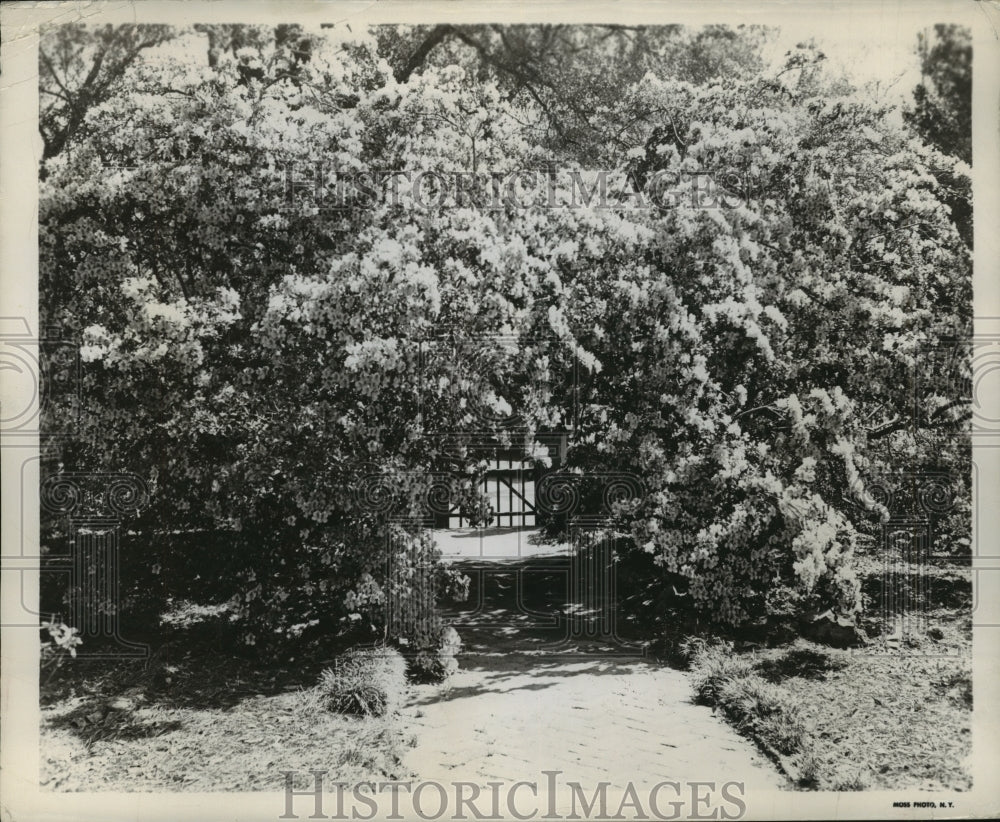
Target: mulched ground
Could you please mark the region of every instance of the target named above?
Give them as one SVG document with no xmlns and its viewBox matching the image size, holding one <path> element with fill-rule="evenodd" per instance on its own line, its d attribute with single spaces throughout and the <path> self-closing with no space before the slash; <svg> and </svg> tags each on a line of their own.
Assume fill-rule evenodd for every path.
<svg viewBox="0 0 1000 822">
<path fill-rule="evenodd" d="M 793 647 L 822 653 L 837 661 L 824 671 L 780 678 L 780 685 L 799 709 L 807 731 L 806 753 L 797 759 L 808 768 L 818 790 L 903 789 L 965 791 L 972 787 L 967 763 L 971 750 L 971 655 L 963 655 L 962 643 L 937 646 L 941 656 L 933 655 L 930 648 L 919 654 L 865 654 L 855 651 L 839 651 L 800 641 Z M 956 624 L 962 620 L 939 615 L 935 622 L 957 634 Z M 773 649 L 757 654 L 762 661 L 780 658 L 788 649 Z"/>
<path fill-rule="evenodd" d="M 146 661 L 119 662 L 73 660 L 49 679 L 43 673 L 41 748 L 42 789 L 61 791 L 275 791 L 284 788 L 284 771 L 328 770 L 331 778 L 349 782 L 404 778 L 403 753 L 416 742 L 398 714 L 364 719 L 333 714 L 321 707 L 315 687 L 321 670 L 333 660 L 290 661 L 266 668 L 185 634 Z M 939 602 L 948 606 L 925 612 L 926 622 L 906 641 L 877 642 L 863 650 L 836 650 L 799 639 L 777 647 L 744 647 L 760 675 L 780 687 L 798 709 L 807 730 L 802 750 L 793 758 L 809 786 L 822 790 L 902 789 L 967 791 L 972 785 L 966 765 L 971 749 L 971 588 L 967 570 L 944 569 L 935 583 Z"/>
<path fill-rule="evenodd" d="M 298 692 L 269 697 L 250 697 L 227 709 L 167 708 L 155 705 L 105 712 L 77 697 L 44 710 L 41 733 L 41 789 L 67 791 L 282 791 L 285 771 L 296 771 L 308 778 L 309 769 L 328 770 L 330 779 L 353 782 L 371 779 L 394 779 L 403 775 L 399 762 L 405 743 L 397 717 L 356 719 L 329 714 L 318 708 L 308 692 Z"/>
<path fill-rule="evenodd" d="M 972 661 L 972 581 L 968 563 L 945 560 L 917 567 L 896 562 L 889 568 L 875 557 L 864 557 L 858 566 L 867 608 L 859 624 L 871 642 L 862 647 L 842 650 L 800 638 L 800 628 L 779 622 L 771 627 L 717 636 L 718 632 L 678 620 L 671 633 L 666 632 L 662 653 L 675 664 L 686 668 L 697 658 L 701 661 L 692 671 L 692 684 L 700 695 L 709 675 L 735 682 L 741 677 L 767 681 L 753 687 L 762 704 L 729 704 L 738 688 L 721 694 L 715 686 L 706 698 L 774 758 L 800 788 L 835 791 L 882 790 L 968 791 L 971 787 Z M 742 714 L 742 707 L 765 719 L 769 710 L 788 714 L 776 727 Z"/>
<path fill-rule="evenodd" d="M 807 731 L 803 750 L 796 758 L 805 785 L 821 790 L 903 789 L 965 791 L 971 788 L 970 772 L 972 703 L 972 587 L 969 566 L 947 562 L 918 568 L 896 564 L 888 577 L 885 569 L 875 558 L 859 563 L 869 615 L 862 623 L 873 642 L 863 649 L 839 650 L 798 639 L 788 646 L 744 650 L 758 660 L 758 671 L 777 684 L 799 710 Z M 893 586 L 895 602 L 912 608 L 910 622 L 881 618 L 878 607 L 887 583 Z"/>
<path fill-rule="evenodd" d="M 331 667 L 333 660 L 290 661 L 266 666 L 219 650 L 195 636 L 178 635 L 146 660 L 118 661 L 76 659 L 65 663 L 50 680 L 43 674 L 40 738 L 41 784 L 44 791 L 281 791 L 284 786 L 284 771 L 328 770 L 330 779 L 350 782 L 403 778 L 406 774 L 399 762 L 413 741 L 398 714 L 364 718 L 335 714 L 324 708 L 316 685 L 323 667 Z"/>
</svg>

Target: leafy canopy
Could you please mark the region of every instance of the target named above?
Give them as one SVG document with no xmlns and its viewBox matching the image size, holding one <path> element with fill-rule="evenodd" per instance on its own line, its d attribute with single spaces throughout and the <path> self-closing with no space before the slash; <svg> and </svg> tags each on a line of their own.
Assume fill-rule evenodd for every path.
<svg viewBox="0 0 1000 822">
<path fill-rule="evenodd" d="M 309 630 L 374 625 L 387 596 L 416 596 L 396 572 L 435 555 L 410 518 L 424 513 L 437 475 L 473 479 L 483 456 L 453 435 L 488 430 L 501 442 L 512 439 L 502 421 L 516 415 L 529 451 L 545 431 L 571 428 L 569 469 L 642 475 L 644 495 L 617 508 L 618 528 L 702 609 L 729 623 L 762 613 L 777 590 L 852 612 L 861 605 L 851 562 L 857 539 L 888 513 L 869 486 L 905 466 L 964 476 L 965 452 L 953 443 L 967 416 L 953 371 L 929 373 L 915 402 L 911 385 L 928 346 L 966 331 L 971 313 L 970 262 L 933 169 L 963 167 L 887 123 L 886 110 L 859 90 L 824 83 L 818 55 L 804 48 L 770 74 L 759 62 L 760 31 L 540 27 L 300 31 L 212 27 L 166 35 L 125 27 L 110 35 L 121 58 L 101 93 L 84 90 L 86 116 L 56 105 L 42 123 L 45 133 L 66 136 L 45 158 L 41 203 L 41 275 L 45 322 L 81 335 L 85 407 L 54 401 L 46 411 L 51 431 L 73 420 L 77 436 L 50 445 L 65 466 L 135 471 L 150 482 L 153 501 L 136 526 L 168 543 L 170 531 L 221 528 L 241 536 L 233 596 L 252 642 L 287 641 Z M 524 170 L 547 169 L 558 182 L 550 201 L 523 208 L 516 197 L 432 207 L 414 185 L 343 208 L 329 208 L 323 174 L 473 172 L 505 179 Z M 62 28 L 42 46 L 76 61 L 95 35 Z M 601 169 L 629 182 L 584 206 L 580 186 L 599 186 Z"/>
</svg>

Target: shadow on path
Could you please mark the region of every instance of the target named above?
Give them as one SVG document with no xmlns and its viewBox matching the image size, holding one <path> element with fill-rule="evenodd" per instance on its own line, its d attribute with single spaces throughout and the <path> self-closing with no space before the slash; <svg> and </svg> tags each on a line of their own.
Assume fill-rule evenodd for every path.
<svg viewBox="0 0 1000 822">
<path fill-rule="evenodd" d="M 663 780 L 737 780 L 758 788 L 782 788 L 786 783 L 769 762 L 706 707 L 693 705 L 688 676 L 645 655 L 645 647 L 617 636 L 613 586 L 601 570 L 606 559 L 572 557 L 566 546 L 532 545 L 530 532 L 480 533 L 478 541 L 467 535 L 450 543 L 446 533 L 438 543 L 453 549 L 447 560 L 470 576 L 470 599 L 447 608 L 447 616 L 463 639 L 459 671 L 442 684 L 417 686 L 406 710 L 417 733 L 417 743 L 406 764 L 420 779 L 544 781 L 543 770 L 562 770 L 565 779 L 596 787 L 603 780 L 623 790 L 628 783 L 652 785 Z"/>
</svg>

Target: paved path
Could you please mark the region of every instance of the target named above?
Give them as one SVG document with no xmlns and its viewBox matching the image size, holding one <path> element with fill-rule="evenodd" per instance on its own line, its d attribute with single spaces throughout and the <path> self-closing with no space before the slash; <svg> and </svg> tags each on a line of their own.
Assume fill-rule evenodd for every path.
<svg viewBox="0 0 1000 822">
<path fill-rule="evenodd" d="M 545 781 L 542 770 L 562 770 L 561 782 L 575 780 L 592 788 L 604 780 L 623 790 L 628 782 L 649 786 L 664 780 L 744 781 L 749 788 L 782 788 L 786 782 L 754 747 L 705 707 L 692 704 L 690 681 L 686 674 L 642 657 L 642 649 L 611 641 L 573 636 L 572 604 L 560 599 L 569 562 L 565 549 L 530 544 L 528 536 L 497 533 L 478 541 L 478 551 L 454 534 L 442 534 L 438 544 L 451 547 L 451 560 L 473 576 L 471 603 L 452 614 L 464 643 L 459 672 L 440 685 L 418 685 L 406 711 L 418 740 L 406 763 L 420 779 L 487 781 Z"/>
</svg>

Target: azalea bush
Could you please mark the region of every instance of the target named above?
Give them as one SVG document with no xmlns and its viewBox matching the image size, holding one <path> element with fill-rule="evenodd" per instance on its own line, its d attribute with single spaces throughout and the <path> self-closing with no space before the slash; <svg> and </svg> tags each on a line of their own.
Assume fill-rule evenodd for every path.
<svg viewBox="0 0 1000 822">
<path fill-rule="evenodd" d="M 593 116 L 573 117 L 540 85 L 544 72 L 518 84 L 492 49 L 542 47 L 484 30 L 296 33 L 222 27 L 209 30 L 210 60 L 203 53 L 205 32 L 183 31 L 137 55 L 117 76 L 116 92 L 89 106 L 63 149 L 46 158 L 40 203 L 42 308 L 47 324 L 79 338 L 84 405 L 55 400 L 44 410 L 51 430 L 72 418 L 75 437 L 51 442 L 53 464 L 133 471 L 148 483 L 152 499 L 134 528 L 153 535 L 214 528 L 237 536 L 245 562 L 234 574 L 233 603 L 248 645 L 294 642 L 314 632 L 368 632 L 406 641 L 408 628 L 376 615 L 403 601 L 430 615 L 444 582 L 422 532 L 429 517 L 458 503 L 484 520 L 468 484 L 486 465 L 465 434 L 522 444 L 543 463 L 542 433 L 570 429 L 569 470 L 638 474 L 645 486 L 638 498 L 613 506 L 619 531 L 707 615 L 734 624 L 763 611 L 774 590 L 795 590 L 804 608 L 823 602 L 850 614 L 860 603 L 851 562 L 858 533 L 876 529 L 889 511 L 867 487 L 903 467 L 966 476 L 967 454 L 939 446 L 962 429 L 961 356 L 952 370 L 923 380 L 918 403 L 910 390 L 925 347 L 968 332 L 971 306 L 970 259 L 939 181 L 942 166 L 960 179 L 969 169 L 891 124 L 887 108 L 865 91 L 823 75 L 820 56 L 806 48 L 772 71 L 755 58 L 760 33 L 743 33 L 709 76 L 694 76 L 682 56 L 707 45 L 666 31 L 642 43 L 648 74 L 630 75 L 611 51 L 569 49 L 598 32 L 578 27 L 539 66 L 583 60 L 594 83 L 608 70 Z M 500 196 L 433 207 L 435 182 L 454 171 L 499 180 Z M 331 176 L 373 172 L 423 173 L 425 187 L 380 181 L 348 201 L 330 197 Z M 521 196 L 529 176 L 554 182 L 540 205 Z M 449 645 L 439 625 L 420 651 Z M 601 167 L 617 175 L 612 191 L 601 191 Z"/>
<path fill-rule="evenodd" d="M 651 553 L 666 572 L 684 580 L 693 602 L 731 623 L 766 612 L 768 593 L 787 586 L 802 594 L 801 608 L 831 604 L 849 615 L 861 605 L 852 559 L 859 528 L 878 526 L 890 512 L 868 488 L 877 479 L 901 486 L 895 474 L 946 471 L 956 500 L 968 498 L 967 463 L 961 454 L 962 396 L 924 366 L 927 346 L 968 332 L 971 305 L 969 255 L 932 173 L 936 164 L 962 167 L 885 125 L 886 111 L 855 94 L 822 100 L 803 67 L 781 80 L 701 88 L 650 78 L 643 89 L 671 123 L 669 137 L 655 134 L 634 156 L 641 173 L 673 175 L 701 167 L 729 168 L 734 187 L 751 180 L 746 202 L 731 208 L 694 208 L 682 201 L 648 223 L 653 238 L 623 266 L 614 247 L 603 250 L 616 263 L 588 279 L 575 306 L 585 309 L 588 349 L 604 367 L 588 386 L 592 402 L 575 450 L 584 464 L 627 465 L 644 478 L 648 494 L 625 515 L 637 548 Z M 601 316 L 613 316 L 618 334 L 598 324 Z M 959 354 L 953 375 L 968 367 Z M 914 402 L 917 383 L 927 392 Z"/>
</svg>

